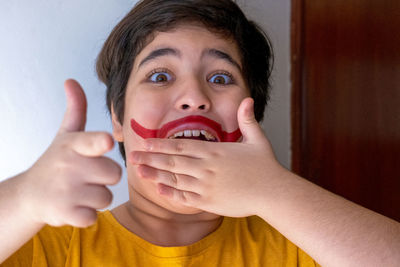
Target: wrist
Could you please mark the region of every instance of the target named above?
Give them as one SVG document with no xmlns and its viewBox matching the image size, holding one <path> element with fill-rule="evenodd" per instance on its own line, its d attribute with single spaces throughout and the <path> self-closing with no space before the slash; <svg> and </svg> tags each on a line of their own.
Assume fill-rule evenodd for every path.
<svg viewBox="0 0 400 267">
<path fill-rule="evenodd" d="M 254 213 L 265 220 L 275 213 L 280 209 L 280 205 L 285 199 L 288 195 L 290 190 L 290 185 L 295 179 L 296 175 L 281 165 L 277 162 L 272 166 L 271 166 L 264 171 L 266 175 L 262 178 L 262 182 L 256 187 L 257 192 L 256 194 L 255 209 Z"/>
<path fill-rule="evenodd" d="M 39 212 L 38 214 L 37 210 L 38 206 L 37 208 L 36 202 L 34 198 L 33 190 L 31 189 L 32 185 L 32 177 L 30 177 L 29 169 L 15 177 L 16 181 L 15 191 L 16 203 L 16 209 L 18 209 L 18 213 L 20 220 L 39 229 L 43 227 L 46 224 L 40 220 Z"/>
</svg>

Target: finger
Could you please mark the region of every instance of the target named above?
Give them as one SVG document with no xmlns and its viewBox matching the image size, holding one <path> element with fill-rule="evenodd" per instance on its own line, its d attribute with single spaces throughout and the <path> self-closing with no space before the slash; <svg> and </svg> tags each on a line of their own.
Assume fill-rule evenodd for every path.
<svg viewBox="0 0 400 267">
<path fill-rule="evenodd" d="M 198 193 L 199 187 L 199 180 L 193 177 L 187 175 L 179 174 L 175 174 L 170 172 L 157 169 L 144 165 L 139 165 L 137 169 L 137 174 L 138 172 L 139 177 L 152 180 L 153 182 L 164 184 L 179 190 L 190 191 Z"/>
<path fill-rule="evenodd" d="M 169 154 L 182 155 L 189 156 L 195 158 L 204 158 L 209 157 L 211 151 L 215 151 L 215 143 L 196 140 L 184 139 L 163 139 L 149 138 L 144 141 L 144 150 L 151 152 L 155 152 Z"/>
<path fill-rule="evenodd" d="M 128 161 L 134 165 L 146 165 L 154 168 L 171 172 L 183 174 L 199 178 L 202 177 L 201 168 L 202 170 L 202 163 L 201 159 L 199 159 L 183 156 L 163 154 L 159 153 L 155 153 L 139 151 L 134 151 L 128 155 Z"/>
<path fill-rule="evenodd" d="M 81 155 L 91 157 L 101 156 L 112 149 L 114 145 L 114 141 L 112 137 L 109 133 L 103 132 L 80 132 L 76 133 L 72 133 L 65 137 L 65 142 L 69 143 L 71 148 L 76 152 Z"/>
<path fill-rule="evenodd" d="M 250 143 L 254 144 L 258 143 L 263 142 L 266 138 L 262 129 L 257 121 L 256 121 L 254 113 L 254 100 L 251 98 L 245 98 L 241 103 L 238 110 L 238 124 L 243 136 L 243 143 Z"/>
<path fill-rule="evenodd" d="M 199 208 L 199 206 L 201 202 L 201 196 L 198 194 L 193 192 L 178 190 L 172 187 L 166 185 L 160 184 L 158 184 L 157 187 L 160 194 L 161 195 L 168 198 L 173 200 L 178 203 L 188 206 Z"/>
<path fill-rule="evenodd" d="M 85 185 L 74 191 L 72 194 L 76 206 L 86 207 L 94 209 L 101 209 L 105 208 L 111 204 L 113 196 L 110 190 L 106 186 L 98 185 Z"/>
<path fill-rule="evenodd" d="M 64 84 L 67 101 L 67 109 L 65 113 L 64 118 L 60 127 L 59 133 L 79 131 L 83 131 L 85 127 L 86 121 L 86 113 L 87 105 L 85 93 L 78 82 L 72 79 L 68 79 Z"/>
<path fill-rule="evenodd" d="M 80 165 L 85 167 L 83 171 L 86 172 L 81 175 L 84 177 L 86 184 L 113 185 L 119 182 L 122 174 L 122 170 L 118 163 L 107 157 L 103 156 L 102 157 L 92 158 L 84 157 L 80 157 L 78 160 Z"/>
<path fill-rule="evenodd" d="M 96 222 L 97 218 L 97 214 L 96 210 L 91 208 L 78 206 L 73 208 L 73 211 L 67 220 L 67 224 L 75 227 L 79 227 L 83 228 L 92 225 Z"/>
</svg>

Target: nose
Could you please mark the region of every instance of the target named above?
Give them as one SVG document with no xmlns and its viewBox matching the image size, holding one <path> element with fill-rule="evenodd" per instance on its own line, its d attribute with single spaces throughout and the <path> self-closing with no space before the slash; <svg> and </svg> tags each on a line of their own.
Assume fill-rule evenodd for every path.
<svg viewBox="0 0 400 267">
<path fill-rule="evenodd" d="M 211 102 L 205 88 L 197 80 L 193 82 L 187 83 L 183 86 L 182 91 L 176 102 L 176 107 L 179 111 L 190 112 L 205 112 L 209 110 L 211 106 Z"/>
</svg>

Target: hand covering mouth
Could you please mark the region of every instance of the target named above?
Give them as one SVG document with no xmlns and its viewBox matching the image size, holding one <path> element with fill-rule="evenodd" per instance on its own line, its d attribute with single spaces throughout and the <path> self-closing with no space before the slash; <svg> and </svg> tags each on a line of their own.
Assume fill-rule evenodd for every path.
<svg viewBox="0 0 400 267">
<path fill-rule="evenodd" d="M 131 127 L 135 133 L 145 139 L 150 138 L 181 138 L 220 142 L 237 142 L 242 135 L 239 128 L 234 131 L 229 133 L 223 130 L 221 125 L 217 122 L 203 116 L 189 116 L 166 123 L 159 129 L 148 129 L 139 124 L 135 119 L 131 119 Z"/>
</svg>

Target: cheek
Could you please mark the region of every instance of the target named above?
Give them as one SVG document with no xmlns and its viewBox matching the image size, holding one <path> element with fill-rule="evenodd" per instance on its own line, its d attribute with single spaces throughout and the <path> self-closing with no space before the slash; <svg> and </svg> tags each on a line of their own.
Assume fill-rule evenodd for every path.
<svg viewBox="0 0 400 267">
<path fill-rule="evenodd" d="M 143 126 L 150 129 L 158 128 L 159 124 L 162 120 L 168 106 L 167 107 L 165 96 L 162 94 L 153 93 L 149 92 L 143 92 L 139 91 L 135 96 L 128 98 L 125 104 L 125 113 L 124 120 L 130 127 L 130 121 L 133 117 L 137 121 Z"/>
<path fill-rule="evenodd" d="M 232 93 L 231 95 L 223 97 L 217 104 L 216 102 L 216 108 L 221 116 L 224 120 L 224 121 L 228 131 L 236 130 L 238 127 L 237 115 L 238 109 L 243 99 L 249 96 L 247 92 L 243 90 L 244 91 L 239 91 L 236 93 Z"/>
<path fill-rule="evenodd" d="M 157 128 L 159 127 L 159 124 L 163 118 L 163 114 L 165 114 L 165 98 L 159 97 L 156 95 L 147 94 L 139 92 L 126 97 L 125 107 L 123 127 L 124 143 L 126 152 L 129 153 L 129 151 L 138 150 L 143 150 L 144 140 L 133 131 L 131 127 L 131 119 L 134 119 L 138 122 L 143 126 L 150 129 Z"/>
</svg>

